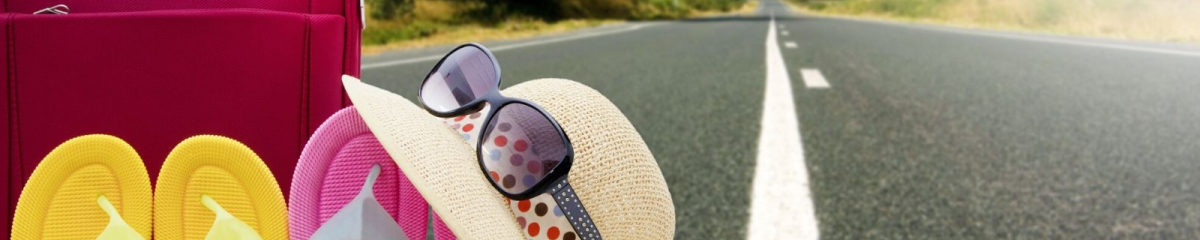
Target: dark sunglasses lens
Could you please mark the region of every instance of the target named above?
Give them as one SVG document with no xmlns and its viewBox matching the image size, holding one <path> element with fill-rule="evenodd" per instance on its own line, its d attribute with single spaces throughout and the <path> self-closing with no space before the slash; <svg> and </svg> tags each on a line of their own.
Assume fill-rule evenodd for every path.
<svg viewBox="0 0 1200 240">
<path fill-rule="evenodd" d="M 421 101 L 429 108 L 438 112 L 449 112 L 459 108 L 476 99 L 481 95 L 498 86 L 499 77 L 495 63 L 482 49 L 474 46 L 466 46 L 458 49 L 450 53 L 445 59 L 424 82 L 421 92 Z"/>
<path fill-rule="evenodd" d="M 479 154 L 483 159 L 484 167 L 492 181 L 503 190 L 511 194 L 518 194 L 526 191 L 545 178 L 548 172 L 558 166 L 567 154 L 566 144 L 557 129 L 547 117 L 530 106 L 523 104 L 509 104 L 499 109 L 495 116 L 491 119 L 484 132 Z"/>
</svg>

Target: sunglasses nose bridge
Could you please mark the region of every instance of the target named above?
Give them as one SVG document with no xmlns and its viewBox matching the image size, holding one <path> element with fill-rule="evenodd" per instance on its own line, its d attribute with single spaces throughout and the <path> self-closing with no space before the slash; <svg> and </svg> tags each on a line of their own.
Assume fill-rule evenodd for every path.
<svg viewBox="0 0 1200 240">
<path fill-rule="evenodd" d="M 465 111 L 468 113 L 472 113 L 479 112 L 483 111 L 491 106 L 491 105 L 488 101 L 484 100 L 483 100 L 476 103 L 471 106 L 467 106 L 469 107 L 469 109 Z"/>
<path fill-rule="evenodd" d="M 472 102 L 465 106 L 463 108 L 465 112 L 470 113 L 482 111 L 487 108 L 491 108 L 491 110 L 495 110 L 499 105 L 505 103 L 504 96 L 500 95 L 498 89 L 492 89 L 483 94 L 475 97 Z"/>
</svg>

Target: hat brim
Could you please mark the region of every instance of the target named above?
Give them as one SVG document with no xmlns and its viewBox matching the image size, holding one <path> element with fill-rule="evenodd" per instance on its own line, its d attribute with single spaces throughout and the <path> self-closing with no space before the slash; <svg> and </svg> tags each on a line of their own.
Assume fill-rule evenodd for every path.
<svg viewBox="0 0 1200 240">
<path fill-rule="evenodd" d="M 400 95 L 372 86 L 350 76 L 343 76 L 343 86 L 365 122 L 388 153 L 450 230 L 462 239 L 523 239 L 521 232 L 501 195 L 490 186 L 476 161 L 475 153 L 462 137 L 433 116 Z"/>
</svg>

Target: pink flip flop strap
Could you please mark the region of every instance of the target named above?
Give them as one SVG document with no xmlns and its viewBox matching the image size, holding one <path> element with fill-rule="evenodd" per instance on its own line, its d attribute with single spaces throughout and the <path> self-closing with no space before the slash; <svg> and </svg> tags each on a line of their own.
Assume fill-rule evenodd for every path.
<svg viewBox="0 0 1200 240">
<path fill-rule="evenodd" d="M 434 225 L 435 240 L 452 240 L 457 239 L 453 233 L 445 224 L 436 213 L 433 213 L 435 226 Z"/>
</svg>

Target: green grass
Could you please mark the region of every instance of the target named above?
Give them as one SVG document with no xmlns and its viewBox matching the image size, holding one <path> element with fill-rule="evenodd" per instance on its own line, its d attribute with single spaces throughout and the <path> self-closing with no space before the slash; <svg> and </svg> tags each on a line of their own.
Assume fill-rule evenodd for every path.
<svg viewBox="0 0 1200 240">
<path fill-rule="evenodd" d="M 409 22 L 391 21 L 376 20 L 368 22 L 368 28 L 364 29 L 362 41 L 364 45 L 381 45 L 396 41 L 402 41 L 428 37 L 441 32 L 447 31 L 449 24 L 441 23 L 430 21 L 413 21 Z"/>
<path fill-rule="evenodd" d="M 388 50 L 412 48 L 469 42 L 479 42 L 493 40 L 512 39 L 564 32 L 576 29 L 620 22 L 616 20 L 564 20 L 551 23 L 546 21 L 524 18 L 515 18 L 492 24 L 451 24 L 428 21 L 424 21 L 419 24 L 415 24 L 397 21 L 381 21 L 369 22 L 368 27 L 364 32 L 363 50 L 364 54 L 373 54 Z"/>
<path fill-rule="evenodd" d="M 373 15 L 363 33 L 364 52 L 368 54 L 385 50 L 433 45 L 515 38 L 567 31 L 580 28 L 627 20 L 672 19 L 685 18 L 694 15 L 709 15 L 715 13 L 745 10 L 747 0 L 680 0 L 680 5 L 675 5 L 673 0 L 577 0 L 543 1 L 536 0 L 507 2 L 498 0 L 390 0 L 368 0 L 367 9 Z M 383 10 L 374 7 L 392 9 Z"/>
<path fill-rule="evenodd" d="M 880 11 L 885 12 L 904 17 L 921 17 L 934 15 L 935 11 L 932 9 L 937 6 L 938 2 L 927 0 L 897 0 L 895 1 L 868 1 L 860 2 L 863 4 L 856 4 L 850 5 L 855 12 Z"/>
</svg>

